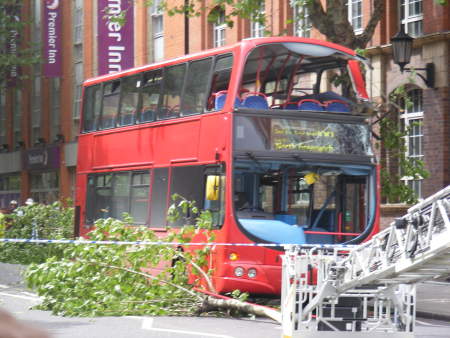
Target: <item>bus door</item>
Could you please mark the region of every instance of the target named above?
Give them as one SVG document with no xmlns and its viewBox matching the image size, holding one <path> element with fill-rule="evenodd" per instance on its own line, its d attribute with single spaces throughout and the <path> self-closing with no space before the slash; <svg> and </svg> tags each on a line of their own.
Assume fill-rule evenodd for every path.
<svg viewBox="0 0 450 338">
<path fill-rule="evenodd" d="M 367 202 L 366 177 L 344 176 L 340 178 L 339 191 L 339 200 L 338 227 L 337 232 L 355 234 L 363 231 L 366 223 L 367 211 Z M 346 236 L 344 235 L 337 236 L 337 241 L 340 242 L 347 241 L 355 237 L 352 235 Z"/>
</svg>

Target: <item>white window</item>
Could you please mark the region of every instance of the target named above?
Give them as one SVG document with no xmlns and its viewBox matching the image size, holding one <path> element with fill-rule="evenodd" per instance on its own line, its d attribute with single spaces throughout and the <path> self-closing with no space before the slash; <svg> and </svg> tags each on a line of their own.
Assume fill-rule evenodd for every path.
<svg viewBox="0 0 450 338">
<path fill-rule="evenodd" d="M 294 5 L 293 8 L 294 31 L 294 35 L 301 37 L 310 37 L 311 29 L 312 26 L 310 21 L 308 9 L 302 6 L 296 5 Z"/>
<path fill-rule="evenodd" d="M 61 79 L 57 78 L 50 79 L 51 85 L 51 94 L 50 117 L 50 141 L 56 140 L 56 135 L 60 133 L 60 80 Z"/>
<path fill-rule="evenodd" d="M 256 20 L 251 20 L 250 23 L 251 37 L 263 37 L 264 35 L 265 28 L 264 24 L 261 23 Z M 266 4 L 262 3 L 261 8 L 257 11 L 259 12 L 255 15 L 254 19 L 256 19 L 256 17 L 264 17 L 265 15 L 265 5 Z"/>
<path fill-rule="evenodd" d="M 224 46 L 225 44 L 225 32 L 226 28 L 225 17 L 225 13 L 224 11 L 220 11 L 217 21 L 213 24 L 213 47 L 217 47 Z"/>
<path fill-rule="evenodd" d="M 155 0 L 152 7 L 152 19 L 153 41 L 153 53 L 154 61 L 160 61 L 164 59 L 164 40 L 163 13 L 160 7 L 160 0 Z"/>
<path fill-rule="evenodd" d="M 74 44 L 82 44 L 83 40 L 83 0 L 74 0 L 74 33 L 73 31 Z"/>
<path fill-rule="evenodd" d="M 423 34 L 423 13 L 422 0 L 400 0 L 400 6 L 401 24 L 404 26 L 405 32 L 414 37 L 419 36 Z"/>
<path fill-rule="evenodd" d="M 406 132 L 405 140 L 406 152 L 406 157 L 414 161 L 422 161 L 424 156 L 423 153 L 423 130 L 422 126 L 423 118 L 422 90 L 418 89 L 413 89 L 408 92 L 408 104 L 406 104 L 404 110 L 400 116 L 400 121 L 402 129 Z M 401 180 L 410 187 L 415 193 L 417 198 L 422 198 L 422 178 L 418 177 L 413 177 L 403 176 Z"/>
<path fill-rule="evenodd" d="M 352 26 L 354 30 L 355 34 L 360 34 L 363 32 L 362 21 L 362 0 L 349 0 L 348 3 L 348 19 Z"/>
</svg>

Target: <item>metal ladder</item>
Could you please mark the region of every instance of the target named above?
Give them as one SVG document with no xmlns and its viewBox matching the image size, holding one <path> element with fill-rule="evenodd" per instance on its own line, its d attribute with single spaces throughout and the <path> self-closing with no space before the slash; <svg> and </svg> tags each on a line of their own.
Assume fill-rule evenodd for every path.
<svg viewBox="0 0 450 338">
<path fill-rule="evenodd" d="M 449 186 L 409 209 L 406 215 L 392 223 L 388 228 L 372 237 L 369 241 L 357 246 L 319 246 L 315 247 L 287 246 L 283 261 L 282 284 L 282 321 L 283 337 L 324 337 L 324 331 L 328 331 L 326 337 L 342 336 L 365 337 L 413 337 L 415 317 L 415 283 L 433 279 L 450 274 L 450 186 Z"/>
</svg>

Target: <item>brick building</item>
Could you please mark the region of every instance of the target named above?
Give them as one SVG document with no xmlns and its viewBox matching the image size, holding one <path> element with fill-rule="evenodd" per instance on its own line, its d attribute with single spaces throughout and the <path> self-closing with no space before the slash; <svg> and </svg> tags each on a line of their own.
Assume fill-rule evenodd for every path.
<svg viewBox="0 0 450 338">
<path fill-rule="evenodd" d="M 292 7 L 287 0 L 266 1 L 261 11 L 266 17 L 265 24 L 241 18 L 236 19 L 233 28 L 227 27 L 224 20 L 230 10 L 208 6 L 212 1 L 203 0 L 205 6 L 199 16 L 188 18 L 182 15 L 169 16 L 161 12 L 156 5 L 146 8 L 144 0 L 135 0 L 127 10 L 130 2 L 123 0 L 72 0 L 59 2 L 60 28 L 60 71 L 56 74 L 47 74 L 45 64 L 22 69 L 29 77 L 18 86 L 2 89 L 0 108 L 0 207 L 5 206 L 12 198 L 23 200 L 30 196 L 41 202 L 72 196 L 75 173 L 76 141 L 78 130 L 82 80 L 102 74 L 105 60 L 118 63 L 115 69 L 141 65 L 235 42 L 245 38 L 262 36 L 269 31 L 274 35 L 296 35 L 322 39 L 322 35 L 309 25 L 308 14 L 301 8 Z M 406 83 L 413 105 L 399 112 L 399 126 L 414 126 L 407 137 L 408 156 L 424 160 L 431 177 L 423 180 L 414 180 L 403 176 L 404 183 L 412 186 L 421 199 L 450 183 L 449 53 L 450 49 L 450 6 L 442 6 L 431 0 L 386 0 L 385 12 L 366 51 L 373 67 L 366 75 L 370 95 L 375 100 L 384 99 L 398 87 Z M 415 37 L 413 53 L 409 67 L 422 68 L 427 62 L 435 65 L 435 86 L 431 89 L 416 75 L 414 84 L 409 81 L 410 73 L 401 73 L 392 60 L 391 37 L 397 33 L 402 23 L 409 34 Z M 45 26 L 48 1 L 22 0 L 21 16 L 25 20 L 29 19 L 33 24 L 28 26 L 20 38 L 44 44 L 43 26 Z M 362 32 L 371 16 L 372 0 L 348 0 L 348 18 L 357 34 Z M 127 13 L 126 28 L 117 26 L 110 22 L 106 33 L 99 29 L 103 18 L 125 8 Z M 101 49 L 105 41 L 102 34 L 119 42 L 127 39 L 128 47 L 117 46 L 103 54 Z M 382 209 L 386 216 L 400 212 L 405 206 L 385 204 Z M 210 11 L 215 11 L 216 22 L 207 21 Z M 181 5 L 182 0 L 172 0 L 172 4 Z"/>
</svg>

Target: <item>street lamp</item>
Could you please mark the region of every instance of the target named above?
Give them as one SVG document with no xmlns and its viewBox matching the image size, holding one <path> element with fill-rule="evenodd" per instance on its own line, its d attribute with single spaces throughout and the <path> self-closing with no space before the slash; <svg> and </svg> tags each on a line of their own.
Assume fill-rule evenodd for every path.
<svg viewBox="0 0 450 338">
<path fill-rule="evenodd" d="M 405 34 L 403 25 L 401 25 L 401 29 L 395 36 L 391 38 L 391 42 L 392 46 L 394 63 L 398 64 L 402 73 L 405 71 L 409 72 L 414 71 L 425 71 L 425 77 L 421 74 L 417 74 L 426 84 L 430 88 L 434 88 L 435 76 L 434 78 L 435 68 L 434 63 L 427 63 L 425 68 L 414 68 L 413 70 L 410 68 L 405 68 L 405 65 L 409 63 L 411 58 L 413 41 L 414 39 L 406 33 Z"/>
</svg>

